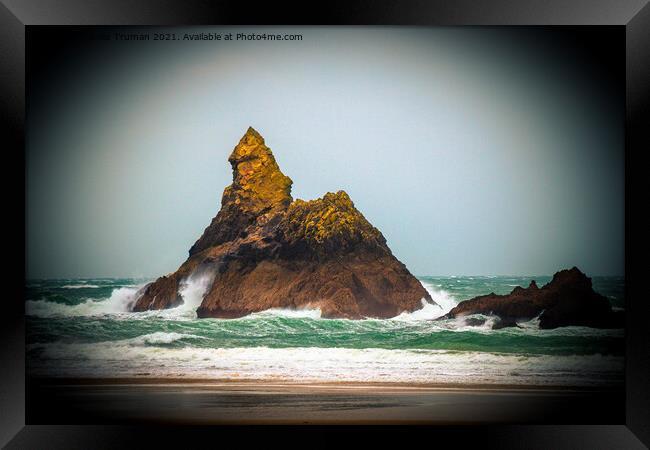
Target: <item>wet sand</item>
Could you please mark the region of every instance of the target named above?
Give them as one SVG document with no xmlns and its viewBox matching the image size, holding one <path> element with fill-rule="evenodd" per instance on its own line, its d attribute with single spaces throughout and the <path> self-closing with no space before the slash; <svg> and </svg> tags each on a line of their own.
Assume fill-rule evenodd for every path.
<svg viewBox="0 0 650 450">
<path fill-rule="evenodd" d="M 624 390 L 617 388 L 597 389 L 563 386 L 526 386 L 353 383 L 290 383 L 284 382 L 166 379 L 122 379 L 30 380 L 27 395 L 27 424 L 60 423 L 115 424 L 134 423 L 215 424 L 474 424 L 480 423 L 613 424 L 624 423 Z"/>
</svg>

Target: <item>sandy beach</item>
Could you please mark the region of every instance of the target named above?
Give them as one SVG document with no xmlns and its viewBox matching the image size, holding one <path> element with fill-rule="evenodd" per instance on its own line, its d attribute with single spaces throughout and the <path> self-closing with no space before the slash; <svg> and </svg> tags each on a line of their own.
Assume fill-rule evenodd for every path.
<svg viewBox="0 0 650 450">
<path fill-rule="evenodd" d="M 624 422 L 624 391 L 617 389 L 593 389 L 565 386 L 452 385 L 393 383 L 296 383 L 248 380 L 238 381 L 183 379 L 124 378 L 119 379 L 43 379 L 30 381 L 27 417 L 29 423 L 159 423 L 182 424 L 450 424 L 507 423 L 596 423 L 611 424 Z"/>
</svg>

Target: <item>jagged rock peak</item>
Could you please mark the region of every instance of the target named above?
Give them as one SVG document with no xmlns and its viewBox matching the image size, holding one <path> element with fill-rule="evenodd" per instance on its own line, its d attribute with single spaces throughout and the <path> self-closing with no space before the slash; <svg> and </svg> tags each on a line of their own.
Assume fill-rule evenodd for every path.
<svg viewBox="0 0 650 450">
<path fill-rule="evenodd" d="M 292 180 L 282 173 L 269 147 L 265 145 L 264 138 L 250 126 L 246 132 L 232 152 L 228 159 L 232 166 L 233 172 L 233 183 L 225 189 L 221 205 L 231 204 L 246 212 L 258 213 L 278 208 L 285 209 L 292 201 L 291 192 Z"/>
<path fill-rule="evenodd" d="M 264 138 L 253 128 L 249 127 L 232 152 L 228 159 L 233 165 L 248 158 L 258 157 L 260 153 L 272 154 L 269 148 L 265 144 Z"/>
</svg>

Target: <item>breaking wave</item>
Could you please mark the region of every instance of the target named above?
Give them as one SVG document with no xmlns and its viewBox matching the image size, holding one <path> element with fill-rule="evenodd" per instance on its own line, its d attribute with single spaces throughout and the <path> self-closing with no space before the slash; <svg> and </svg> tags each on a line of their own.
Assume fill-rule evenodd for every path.
<svg viewBox="0 0 650 450">
<path fill-rule="evenodd" d="M 94 289 L 101 288 L 101 286 L 89 284 L 77 284 L 75 285 L 65 285 L 61 286 L 61 288 L 70 289 L 76 289 L 89 288 Z"/>
<path fill-rule="evenodd" d="M 318 308 L 301 308 L 297 309 L 285 308 L 272 308 L 246 316 L 244 317 L 252 319 L 261 318 L 270 318 L 277 317 L 292 318 L 321 319 L 321 310 Z"/>
<path fill-rule="evenodd" d="M 125 313 L 130 311 L 137 299 L 136 297 L 139 287 L 134 288 L 122 287 L 113 290 L 111 296 L 107 299 L 87 299 L 81 303 L 73 304 L 69 304 L 46 300 L 28 300 L 25 304 L 25 310 L 27 315 L 42 317 L 53 317 L 62 316 L 66 317 L 85 316 L 97 316 L 109 314 Z"/>
<path fill-rule="evenodd" d="M 115 342 L 116 345 L 130 345 L 135 346 L 168 344 L 190 338 L 199 339 L 204 339 L 203 337 L 195 335 L 172 332 L 156 332 L 144 335 L 134 338 Z"/>
<path fill-rule="evenodd" d="M 35 375 L 81 377 L 143 376 L 311 381 L 380 381 L 389 382 L 583 385 L 620 383 L 623 375 L 624 331 L 578 327 L 564 327 L 551 330 L 539 330 L 537 319 L 519 323 L 519 327 L 492 330 L 494 317 L 479 314 L 455 319 L 437 320 L 460 301 L 484 292 L 509 292 L 511 279 L 488 277 L 422 277 L 421 281 L 435 303 L 423 302 L 421 309 L 386 320 L 323 319 L 319 308 L 294 309 L 274 308 L 237 319 L 196 319 L 196 311 L 212 282 L 209 274 L 197 274 L 181 282 L 179 291 L 184 303 L 173 309 L 131 312 L 139 291 L 148 280 L 141 279 L 89 280 L 38 280 L 27 285 L 27 356 L 29 373 Z M 601 286 L 621 305 L 622 281 L 600 280 Z M 83 289 L 72 287 L 92 284 L 101 288 Z"/>
<path fill-rule="evenodd" d="M 422 282 L 423 286 L 427 291 L 435 303 L 431 303 L 422 298 L 422 308 L 411 312 L 404 312 L 391 320 L 412 321 L 420 321 L 424 320 L 428 321 L 436 319 L 444 315 L 457 305 L 457 301 L 449 292 L 434 285 L 428 282 Z"/>
<path fill-rule="evenodd" d="M 211 274 L 203 274 L 199 276 L 192 276 L 181 282 L 179 293 L 184 302 L 175 308 L 141 312 L 132 312 L 133 307 L 138 298 L 138 293 L 145 284 L 138 285 L 131 287 L 122 287 L 114 289 L 108 298 L 86 298 L 77 303 L 67 303 L 45 299 L 35 300 L 26 300 L 25 309 L 27 315 L 46 318 L 57 317 L 99 316 L 110 315 L 117 319 L 140 318 L 144 319 L 154 317 L 173 319 L 191 319 L 196 318 L 196 311 L 212 281 L 213 277 Z M 67 289 L 80 289 L 90 285 L 66 285 L 60 287 Z M 105 286 L 95 286 L 100 289 Z"/>
<path fill-rule="evenodd" d="M 103 376 L 112 377 L 141 376 L 195 378 L 230 380 L 299 380 L 303 382 L 320 381 L 449 383 L 470 384 L 588 385 L 598 385 L 622 382 L 623 357 L 603 355 L 575 356 L 524 355 L 436 350 L 390 350 L 375 348 L 358 349 L 338 348 L 272 348 L 264 347 L 208 348 L 187 347 L 177 348 L 162 348 L 158 345 L 189 337 L 181 335 L 150 335 L 126 342 L 116 342 L 96 344 L 66 344 L 60 343 L 32 345 L 30 350 L 39 349 L 42 358 L 51 365 L 64 364 L 68 376 Z M 46 371 L 50 366 L 36 364 L 33 372 Z M 149 348 L 152 343 L 160 344 Z"/>
</svg>

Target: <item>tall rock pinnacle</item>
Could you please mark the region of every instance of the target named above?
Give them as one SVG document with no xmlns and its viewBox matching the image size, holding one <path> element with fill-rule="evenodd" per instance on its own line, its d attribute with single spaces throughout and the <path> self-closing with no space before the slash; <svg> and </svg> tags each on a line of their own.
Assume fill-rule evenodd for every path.
<svg viewBox="0 0 650 450">
<path fill-rule="evenodd" d="M 222 200 L 222 207 L 219 213 L 188 252 L 192 255 L 213 246 L 233 239 L 253 223 L 268 220 L 274 215 L 287 209 L 292 201 L 291 192 L 292 180 L 281 172 L 270 148 L 266 146 L 263 137 L 250 126 L 228 158 L 233 170 L 233 183 L 224 189 Z"/>
<path fill-rule="evenodd" d="M 231 154 L 228 159 L 232 166 L 233 174 L 233 183 L 225 189 L 222 204 L 232 203 L 239 206 L 243 211 L 260 212 L 276 208 L 285 209 L 292 202 L 291 191 L 292 180 L 281 172 L 270 149 L 265 144 L 263 137 L 250 126 L 247 131 Z"/>
</svg>

